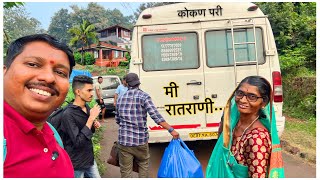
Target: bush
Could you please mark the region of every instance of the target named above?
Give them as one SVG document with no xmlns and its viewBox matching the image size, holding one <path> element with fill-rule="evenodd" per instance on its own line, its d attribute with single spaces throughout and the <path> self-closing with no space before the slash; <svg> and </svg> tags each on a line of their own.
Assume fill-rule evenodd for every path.
<svg viewBox="0 0 320 180">
<path fill-rule="evenodd" d="M 128 67 L 127 66 L 129 65 L 129 61 L 121 61 L 119 65 L 120 66 Z"/>
<path fill-rule="evenodd" d="M 125 54 L 125 58 L 126 58 L 129 63 L 131 59 L 130 53 L 126 52 Z"/>
<path fill-rule="evenodd" d="M 93 54 L 89 52 L 85 52 L 84 55 L 84 59 L 85 65 L 91 65 L 95 63 L 95 59 Z"/>
<path fill-rule="evenodd" d="M 307 120 L 315 119 L 316 105 L 316 76 L 308 77 L 305 76 L 301 77 L 288 76 L 283 78 L 284 96 L 284 112 L 290 116 L 295 118 L 299 118 Z"/>
<path fill-rule="evenodd" d="M 113 67 L 107 69 L 107 74 L 110 75 L 117 75 L 116 70 L 116 68 L 111 68 Z"/>
<path fill-rule="evenodd" d="M 82 56 L 80 52 L 75 52 L 74 55 L 75 62 L 78 64 L 81 64 L 81 58 Z"/>
<path fill-rule="evenodd" d="M 103 134 L 105 130 L 105 128 L 101 126 L 98 130 L 97 128 L 92 138 L 93 143 L 94 157 L 97 163 L 99 173 L 101 174 L 99 175 L 103 175 L 106 167 L 104 163 L 101 158 L 101 147 L 100 142 L 101 142 L 103 138 Z"/>
</svg>

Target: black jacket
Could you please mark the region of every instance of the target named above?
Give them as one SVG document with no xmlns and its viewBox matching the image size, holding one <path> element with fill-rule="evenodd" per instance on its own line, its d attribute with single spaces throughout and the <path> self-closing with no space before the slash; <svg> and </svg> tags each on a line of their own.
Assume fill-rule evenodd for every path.
<svg viewBox="0 0 320 180">
<path fill-rule="evenodd" d="M 65 111 L 63 112 L 62 127 L 61 129 L 63 133 L 63 141 L 65 148 L 71 159 L 73 166 L 75 170 L 83 170 L 90 167 L 94 164 L 94 158 L 92 138 L 95 131 L 94 125 L 90 130 L 86 125 L 86 123 L 90 115 L 90 109 L 86 103 L 87 114 L 83 111 L 80 106 L 72 105 L 74 104 L 69 104 Z"/>
</svg>

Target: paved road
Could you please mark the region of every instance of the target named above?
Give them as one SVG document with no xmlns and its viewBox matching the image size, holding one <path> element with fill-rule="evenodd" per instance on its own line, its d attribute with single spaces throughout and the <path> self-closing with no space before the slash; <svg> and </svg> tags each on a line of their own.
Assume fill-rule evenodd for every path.
<svg viewBox="0 0 320 180">
<path fill-rule="evenodd" d="M 105 161 L 106 169 L 104 173 L 103 178 L 120 178 L 120 172 L 119 168 L 108 164 L 106 162 L 110 152 L 113 142 L 117 140 L 118 126 L 115 122 L 114 118 L 110 117 L 106 122 L 102 124 L 106 129 L 104 134 L 104 138 L 101 143 L 102 148 L 101 155 L 103 161 Z M 286 177 L 291 178 L 316 178 L 316 167 L 303 162 L 302 160 L 294 157 L 289 154 L 283 153 Z M 196 156 L 201 163 L 203 168 L 204 173 L 206 167 L 213 148 L 215 141 L 211 140 L 212 141 L 206 141 L 186 142 L 187 146 L 194 151 Z M 165 148 L 167 147 L 168 143 L 161 143 L 159 144 L 150 144 L 150 153 L 151 157 L 150 162 L 150 169 L 149 176 L 152 178 L 156 178 L 160 162 Z M 133 177 L 138 177 L 136 173 L 133 172 Z"/>
</svg>

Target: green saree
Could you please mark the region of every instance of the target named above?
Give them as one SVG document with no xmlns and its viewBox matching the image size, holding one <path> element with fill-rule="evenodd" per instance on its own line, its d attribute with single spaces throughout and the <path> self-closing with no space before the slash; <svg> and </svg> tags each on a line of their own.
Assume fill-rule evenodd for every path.
<svg viewBox="0 0 320 180">
<path fill-rule="evenodd" d="M 230 99 L 225 107 L 224 114 L 225 114 L 224 119 L 223 131 L 216 144 L 209 160 L 208 165 L 206 169 L 206 178 L 248 178 L 248 167 L 237 163 L 237 161 L 233 155 L 230 150 L 232 142 L 232 131 L 235 127 L 239 119 L 240 114 L 237 108 L 234 98 Z M 284 170 L 281 152 L 280 140 L 279 139 L 276 128 L 276 122 L 274 110 L 271 106 L 272 111 L 270 114 L 270 103 L 262 110 L 260 110 L 260 115 L 259 120 L 268 130 L 271 136 L 272 147 L 268 169 L 267 177 L 278 178 L 284 178 Z M 226 115 L 229 114 L 229 116 Z"/>
</svg>

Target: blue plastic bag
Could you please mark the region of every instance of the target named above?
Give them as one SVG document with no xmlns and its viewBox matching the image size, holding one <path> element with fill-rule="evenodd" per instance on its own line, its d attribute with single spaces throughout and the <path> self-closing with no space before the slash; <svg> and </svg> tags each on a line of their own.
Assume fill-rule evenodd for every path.
<svg viewBox="0 0 320 180">
<path fill-rule="evenodd" d="M 165 150 L 164 154 L 162 158 L 158 172 L 158 178 L 202 178 L 204 177 L 201 164 L 195 156 L 192 150 L 189 149 L 184 142 L 180 139 L 172 139 L 168 146 Z"/>
</svg>

